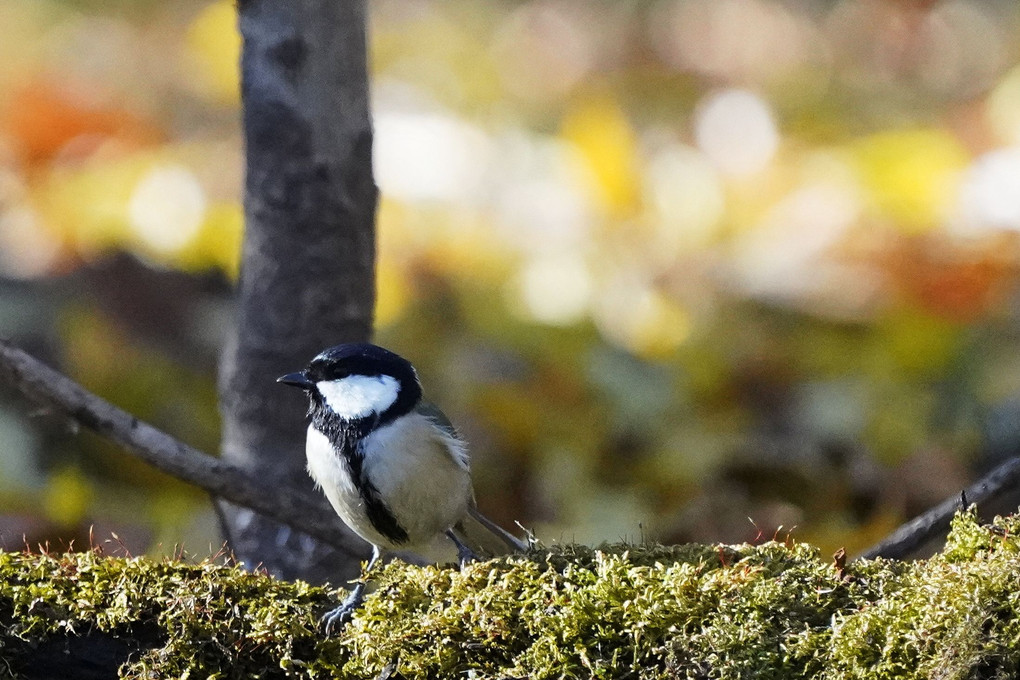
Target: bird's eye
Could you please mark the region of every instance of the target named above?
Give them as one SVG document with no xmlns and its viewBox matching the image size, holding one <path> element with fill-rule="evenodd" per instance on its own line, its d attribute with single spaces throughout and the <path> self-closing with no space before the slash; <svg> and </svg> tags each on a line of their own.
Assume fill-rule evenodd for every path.
<svg viewBox="0 0 1020 680">
<path fill-rule="evenodd" d="M 334 366 L 325 366 L 317 368 L 310 368 L 309 373 L 309 377 L 316 382 L 323 381 L 334 381 L 341 380 L 350 376 L 351 374 L 350 370 L 342 367 Z"/>
</svg>

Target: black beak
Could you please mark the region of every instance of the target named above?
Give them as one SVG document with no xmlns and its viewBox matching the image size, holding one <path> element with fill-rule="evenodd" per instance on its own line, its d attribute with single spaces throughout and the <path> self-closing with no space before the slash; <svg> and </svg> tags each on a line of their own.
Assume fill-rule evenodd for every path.
<svg viewBox="0 0 1020 680">
<path fill-rule="evenodd" d="M 287 374 L 278 378 L 276 382 L 288 385 L 298 387 L 305 390 L 308 390 L 314 387 L 314 382 L 310 380 L 304 372 L 296 372 Z"/>
</svg>

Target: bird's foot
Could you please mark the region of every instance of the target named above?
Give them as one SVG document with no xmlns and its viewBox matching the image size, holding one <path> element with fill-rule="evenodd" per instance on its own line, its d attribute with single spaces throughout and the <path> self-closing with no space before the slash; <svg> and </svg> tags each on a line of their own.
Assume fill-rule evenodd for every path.
<svg viewBox="0 0 1020 680">
<path fill-rule="evenodd" d="M 465 546 L 458 547 L 458 561 L 461 568 L 472 562 L 479 561 L 480 559 L 478 555 Z"/>
<path fill-rule="evenodd" d="M 343 602 L 337 607 L 327 613 L 322 617 L 321 622 L 324 625 L 325 633 L 328 637 L 334 632 L 339 632 L 353 617 L 354 612 L 361 606 L 363 602 L 364 584 L 359 583 Z"/>
<path fill-rule="evenodd" d="M 456 545 L 458 553 L 458 561 L 461 568 L 471 562 L 477 561 L 480 559 L 478 555 L 468 547 L 465 543 L 460 540 L 452 530 L 448 530 L 446 534 L 452 541 Z"/>
</svg>

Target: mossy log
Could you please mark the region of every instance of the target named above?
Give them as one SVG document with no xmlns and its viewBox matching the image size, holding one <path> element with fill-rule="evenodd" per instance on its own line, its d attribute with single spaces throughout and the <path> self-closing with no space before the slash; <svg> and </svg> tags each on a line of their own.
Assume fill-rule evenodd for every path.
<svg viewBox="0 0 1020 680">
<path fill-rule="evenodd" d="M 812 546 L 791 541 L 732 546 L 561 546 L 459 568 L 410 566 L 396 561 L 369 574 L 377 586 L 353 621 L 337 636 L 324 638 L 317 620 L 340 593 L 219 564 L 108 557 L 96 551 L 64 554 L 0 553 L 0 676 L 50 677 L 223 678 L 1016 678 L 1020 670 L 1020 521 L 1013 517 L 981 525 L 972 511 L 956 516 L 946 550 L 928 560 L 913 562 L 824 560 Z"/>
</svg>

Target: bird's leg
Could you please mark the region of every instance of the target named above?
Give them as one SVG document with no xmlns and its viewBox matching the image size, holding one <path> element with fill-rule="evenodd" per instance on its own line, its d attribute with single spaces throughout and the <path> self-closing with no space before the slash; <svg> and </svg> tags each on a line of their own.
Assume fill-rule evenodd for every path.
<svg viewBox="0 0 1020 680">
<path fill-rule="evenodd" d="M 458 551 L 458 560 L 462 568 L 467 562 L 477 561 L 479 558 L 469 547 L 458 538 L 452 529 L 448 529 L 445 533 L 457 547 Z"/>
<path fill-rule="evenodd" d="M 353 613 L 360 607 L 363 601 L 366 582 L 363 580 L 358 582 L 345 600 L 338 607 L 328 612 L 322 619 L 327 637 L 336 629 L 338 631 L 353 617 Z M 381 551 L 377 546 L 373 546 L 373 552 L 365 568 L 365 573 L 369 573 L 381 555 Z"/>
<path fill-rule="evenodd" d="M 352 617 L 354 612 L 360 607 L 363 601 L 365 586 L 365 582 L 359 582 L 341 604 L 327 613 L 322 620 L 324 624 L 325 632 L 327 636 L 331 635 L 336 629 L 337 633 Z"/>
</svg>

